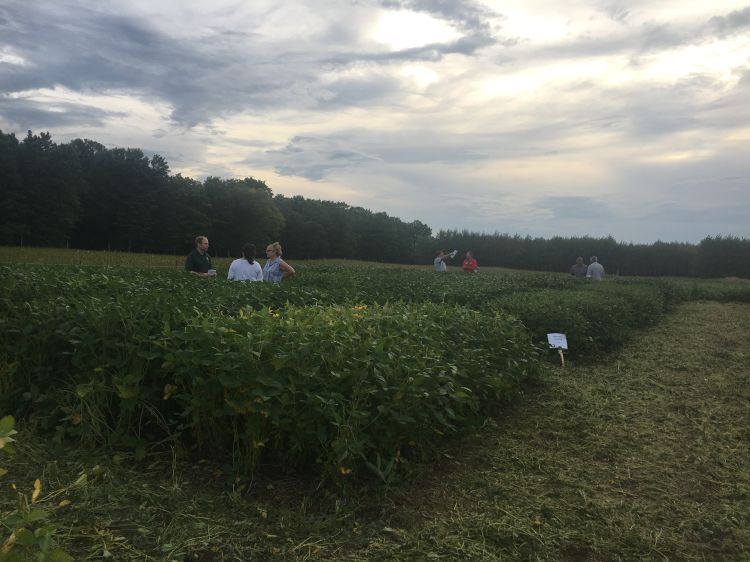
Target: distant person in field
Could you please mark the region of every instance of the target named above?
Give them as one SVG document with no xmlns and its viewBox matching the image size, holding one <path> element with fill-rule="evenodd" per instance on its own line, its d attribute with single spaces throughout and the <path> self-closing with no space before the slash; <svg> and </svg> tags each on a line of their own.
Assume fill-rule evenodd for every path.
<svg viewBox="0 0 750 562">
<path fill-rule="evenodd" d="M 603 281 L 605 273 L 604 267 L 598 262 L 597 256 L 592 256 L 590 259 L 590 263 L 587 269 L 586 278 L 595 281 Z"/>
<path fill-rule="evenodd" d="M 263 277 L 263 281 L 277 284 L 282 282 L 286 278 L 293 276 L 296 272 L 290 265 L 281 259 L 282 251 L 282 247 L 278 241 L 268 245 L 266 249 L 267 261 L 262 271 Z"/>
<path fill-rule="evenodd" d="M 463 271 L 467 273 L 477 273 L 478 269 L 477 260 L 473 257 L 473 253 L 470 250 L 466 252 L 462 267 Z"/>
<path fill-rule="evenodd" d="M 263 281 L 263 271 L 259 263 L 255 260 L 256 248 L 254 244 L 248 243 L 241 248 L 243 258 L 235 259 L 230 265 L 227 277 L 229 280 L 244 281 Z"/>
<path fill-rule="evenodd" d="M 436 272 L 447 272 L 447 265 L 445 261 L 448 258 L 452 258 L 456 256 L 457 250 L 455 250 L 449 254 L 445 254 L 442 249 L 436 252 L 436 256 L 434 260 L 434 267 Z"/>
<path fill-rule="evenodd" d="M 587 276 L 588 267 L 584 263 L 583 257 L 578 257 L 575 264 L 571 266 L 570 270 L 570 274 L 576 278 L 585 279 Z"/>
<path fill-rule="evenodd" d="M 204 277 L 214 276 L 216 272 L 211 263 L 211 258 L 208 253 L 209 241 L 206 236 L 199 236 L 195 238 L 195 248 L 187 257 L 185 264 L 185 271 L 197 276 Z"/>
</svg>

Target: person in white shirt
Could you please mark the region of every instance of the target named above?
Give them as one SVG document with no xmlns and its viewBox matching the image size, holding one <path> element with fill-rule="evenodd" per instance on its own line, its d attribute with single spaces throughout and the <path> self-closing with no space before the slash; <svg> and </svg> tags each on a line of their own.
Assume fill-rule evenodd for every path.
<svg viewBox="0 0 750 562">
<path fill-rule="evenodd" d="M 457 250 L 454 250 L 446 255 L 442 250 L 436 251 L 436 256 L 434 260 L 434 268 L 436 272 L 442 273 L 447 271 L 447 265 L 445 261 L 448 258 L 453 258 L 457 254 Z"/>
<path fill-rule="evenodd" d="M 586 278 L 590 280 L 597 281 L 603 281 L 605 273 L 604 268 L 598 261 L 597 255 L 590 258 L 590 264 L 587 269 Z"/>
<path fill-rule="evenodd" d="M 263 277 L 261 265 L 255 259 L 256 248 L 254 244 L 246 243 L 242 249 L 242 258 L 234 260 L 229 267 L 228 276 L 228 280 L 247 281 L 262 281 Z"/>
</svg>

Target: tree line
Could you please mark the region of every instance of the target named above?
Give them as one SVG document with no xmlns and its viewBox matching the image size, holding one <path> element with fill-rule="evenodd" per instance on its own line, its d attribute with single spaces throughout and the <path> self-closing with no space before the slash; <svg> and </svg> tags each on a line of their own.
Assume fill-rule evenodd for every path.
<svg viewBox="0 0 750 562">
<path fill-rule="evenodd" d="M 491 234 L 452 230 L 438 232 L 435 238 L 438 245 L 447 248 L 470 248 L 482 265 L 495 265 L 504 267 L 544 271 L 568 271 L 578 255 L 588 263 L 591 256 L 597 256 L 607 272 L 623 275 L 656 276 L 683 276 L 718 277 L 734 276 L 750 278 L 750 240 L 731 236 L 708 236 L 697 244 L 658 241 L 650 244 L 639 244 L 618 242 L 611 236 L 599 238 L 589 237 L 562 237 L 544 238 L 495 233 Z"/>
<path fill-rule="evenodd" d="M 29 134 L 21 140 L 0 130 L 0 233 L 4 244 L 178 254 L 191 250 L 195 235 L 208 235 L 213 256 L 238 256 L 241 245 L 248 241 L 261 245 L 280 239 L 288 259 L 342 258 L 408 264 L 430 264 L 437 249 L 473 250 L 481 265 L 566 272 L 577 256 L 597 255 L 609 272 L 632 275 L 750 276 L 750 240 L 729 236 L 707 237 L 698 244 L 656 242 L 652 244 L 621 243 L 610 237 L 556 237 L 548 239 L 507 234 L 443 230 L 434 235 L 429 227 L 419 221 L 405 222 L 398 218 L 345 203 L 275 195 L 264 181 L 252 178 L 228 179 L 209 177 L 203 181 L 171 174 L 167 161 L 159 155 L 147 156 L 138 148 L 108 148 L 95 141 L 78 139 L 57 145 L 49 133 Z"/>
</svg>

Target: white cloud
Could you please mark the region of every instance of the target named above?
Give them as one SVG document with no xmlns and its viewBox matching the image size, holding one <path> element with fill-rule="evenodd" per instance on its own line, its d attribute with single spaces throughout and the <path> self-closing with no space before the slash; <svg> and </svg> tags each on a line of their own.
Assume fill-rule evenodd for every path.
<svg viewBox="0 0 750 562">
<path fill-rule="evenodd" d="M 434 17 L 426 14 L 406 10 L 404 11 L 382 11 L 372 32 L 372 38 L 377 42 L 385 44 L 390 50 L 400 50 L 413 48 L 436 43 L 445 43 L 455 41 L 462 35 L 449 24 Z"/>
</svg>

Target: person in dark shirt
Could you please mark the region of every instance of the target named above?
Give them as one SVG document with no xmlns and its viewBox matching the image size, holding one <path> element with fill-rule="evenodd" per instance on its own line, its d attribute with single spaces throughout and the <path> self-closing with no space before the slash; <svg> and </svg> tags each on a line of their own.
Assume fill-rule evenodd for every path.
<svg viewBox="0 0 750 562">
<path fill-rule="evenodd" d="M 575 264 L 571 267 L 570 272 L 571 275 L 577 278 L 585 279 L 587 274 L 588 267 L 584 264 L 584 260 L 583 257 L 578 257 Z"/>
<path fill-rule="evenodd" d="M 212 266 L 210 256 L 207 251 L 209 246 L 209 242 L 207 236 L 198 236 L 195 240 L 195 249 L 187 256 L 185 264 L 185 271 L 197 276 L 204 277 L 214 276 L 216 273 Z"/>
</svg>

